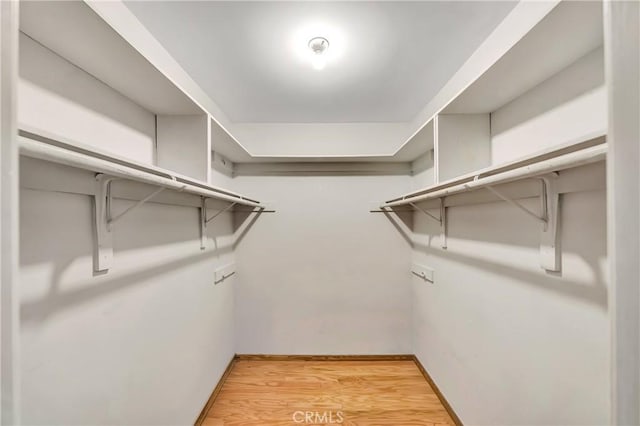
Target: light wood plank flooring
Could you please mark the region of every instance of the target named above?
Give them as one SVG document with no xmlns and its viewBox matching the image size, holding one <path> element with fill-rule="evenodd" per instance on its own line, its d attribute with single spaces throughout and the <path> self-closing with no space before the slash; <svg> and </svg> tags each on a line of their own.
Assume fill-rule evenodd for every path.
<svg viewBox="0 0 640 426">
<path fill-rule="evenodd" d="M 237 360 L 203 422 L 204 426 L 253 425 L 337 424 L 348 425 L 392 425 L 397 426 L 424 425 L 454 425 L 453 421 L 413 361 L 407 360 L 374 361 L 256 360 Z"/>
</svg>

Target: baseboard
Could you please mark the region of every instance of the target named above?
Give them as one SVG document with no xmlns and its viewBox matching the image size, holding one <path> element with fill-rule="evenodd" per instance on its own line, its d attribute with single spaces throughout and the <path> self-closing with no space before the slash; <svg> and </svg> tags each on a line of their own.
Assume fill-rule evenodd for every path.
<svg viewBox="0 0 640 426">
<path fill-rule="evenodd" d="M 285 355 L 263 354 L 236 354 L 236 360 L 253 360 L 276 361 L 399 361 L 414 360 L 414 355 L 406 354 L 372 355 Z"/>
<path fill-rule="evenodd" d="M 416 356 L 412 354 L 412 358 L 424 377 L 436 394 L 438 398 L 454 422 L 458 426 L 462 426 L 463 424 L 460 419 L 457 415 L 440 390 L 427 371 Z"/>
<path fill-rule="evenodd" d="M 197 419 L 194 425 L 199 426 L 203 423 L 206 417 L 208 412 L 213 405 L 224 384 L 232 369 L 237 359 L 237 355 L 234 355 L 229 362 L 223 374 L 219 380 L 212 393 Z"/>
<path fill-rule="evenodd" d="M 205 419 L 208 412 L 214 403 L 234 365 L 238 360 L 289 361 L 413 361 L 416 365 L 437 396 L 440 401 L 456 425 L 463 426 L 462 422 L 435 383 L 427 371 L 416 356 L 412 354 L 370 355 L 284 355 L 262 354 L 236 354 L 230 361 L 224 373 L 218 382 L 206 404 L 195 422 L 195 426 L 201 426 Z"/>
</svg>

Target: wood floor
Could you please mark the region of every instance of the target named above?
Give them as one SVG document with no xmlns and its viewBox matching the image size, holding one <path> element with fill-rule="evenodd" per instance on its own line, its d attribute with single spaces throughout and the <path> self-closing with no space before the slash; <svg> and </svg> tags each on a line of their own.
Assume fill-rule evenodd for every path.
<svg viewBox="0 0 640 426">
<path fill-rule="evenodd" d="M 202 424 L 206 426 L 251 425 L 293 425 L 297 424 L 388 425 L 400 426 L 421 425 L 451 425 L 455 424 L 415 364 L 412 360 L 365 360 L 361 361 L 343 360 L 240 360 L 236 361 Z"/>
</svg>

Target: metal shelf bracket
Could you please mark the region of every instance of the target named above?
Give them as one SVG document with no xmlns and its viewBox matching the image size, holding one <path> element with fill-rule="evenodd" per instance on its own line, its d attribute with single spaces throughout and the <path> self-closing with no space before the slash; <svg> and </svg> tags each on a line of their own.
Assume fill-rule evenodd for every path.
<svg viewBox="0 0 640 426">
<path fill-rule="evenodd" d="M 220 215 L 234 207 L 238 203 L 233 202 L 224 208 L 218 211 L 212 216 L 208 218 L 207 216 L 206 197 L 201 197 L 200 218 L 200 234 L 201 240 L 200 249 L 202 250 L 206 249 L 206 232 L 207 224 Z"/>
<path fill-rule="evenodd" d="M 541 185 L 540 203 L 541 205 L 541 214 L 537 214 L 526 207 L 519 202 L 507 196 L 491 186 L 484 187 L 496 196 L 520 210 L 539 223 L 541 227 L 540 244 L 540 263 L 542 268 L 551 272 L 558 272 L 561 268 L 561 260 L 560 256 L 558 220 L 559 220 L 559 194 L 557 188 L 557 173 L 553 173 L 539 178 Z"/>
<path fill-rule="evenodd" d="M 423 213 L 428 217 L 434 220 L 439 223 L 440 227 L 440 234 L 441 248 L 446 250 L 447 246 L 447 209 L 444 202 L 444 196 L 438 200 L 440 200 L 440 217 L 437 217 L 421 207 L 414 203 L 408 203 L 415 209 Z"/>
<path fill-rule="evenodd" d="M 441 247 L 446 250 L 447 246 L 447 208 L 445 205 L 444 197 L 440 198 L 440 204 L 439 208 L 440 212 L 440 217 L 437 217 L 431 213 L 414 203 L 407 203 L 414 209 L 408 210 L 401 210 L 404 211 L 419 211 L 421 212 L 431 219 L 439 223 L 440 227 L 440 235 Z M 382 206 L 377 210 L 373 209 L 369 211 L 372 213 L 383 213 L 398 212 L 398 210 L 395 210 L 386 206 Z"/>
<path fill-rule="evenodd" d="M 94 272 L 104 272 L 111 268 L 113 257 L 113 243 L 111 227 L 108 224 L 108 204 L 110 204 L 107 194 L 110 190 L 110 183 L 113 179 L 109 178 L 102 174 L 98 174 L 96 177 L 94 196 Z"/>
<path fill-rule="evenodd" d="M 559 229 L 560 211 L 560 198 L 557 186 L 557 174 L 546 176 L 541 178 L 543 186 L 542 202 L 545 215 L 545 221 L 542 227 L 540 245 L 540 257 L 541 267 L 546 270 L 552 272 L 559 272 L 561 269 L 561 253 Z"/>
<path fill-rule="evenodd" d="M 113 224 L 145 203 L 166 189 L 161 186 L 123 211 L 115 215 L 112 214 L 112 199 L 111 186 L 112 182 L 120 179 L 107 176 L 103 174 L 97 174 L 95 178 L 94 205 L 94 222 L 95 226 L 94 251 L 94 268 L 95 272 L 105 272 L 111 268 L 113 260 Z"/>
<path fill-rule="evenodd" d="M 201 196 L 200 217 L 200 234 L 201 240 L 200 246 L 201 250 L 206 249 L 206 232 L 207 224 L 214 220 L 218 216 L 228 211 L 238 204 L 237 202 L 232 202 L 221 210 L 219 210 L 210 217 L 207 217 L 208 213 L 206 203 L 207 197 Z M 263 213 L 275 213 L 275 209 L 270 209 L 260 206 L 261 207 L 241 210 L 236 209 L 234 212 L 245 212 L 262 214 Z"/>
<path fill-rule="evenodd" d="M 486 189 L 504 201 L 519 209 L 530 217 L 546 226 L 547 220 L 543 205 L 543 211 L 542 216 L 530 210 L 519 202 L 505 195 L 493 187 L 491 186 L 486 186 Z"/>
</svg>

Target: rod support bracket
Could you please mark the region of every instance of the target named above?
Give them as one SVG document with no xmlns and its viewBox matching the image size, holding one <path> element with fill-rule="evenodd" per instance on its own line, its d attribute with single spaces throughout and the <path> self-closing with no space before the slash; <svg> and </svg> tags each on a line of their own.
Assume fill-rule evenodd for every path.
<svg viewBox="0 0 640 426">
<path fill-rule="evenodd" d="M 486 189 L 495 195 L 499 198 L 517 208 L 539 223 L 541 228 L 540 241 L 540 261 L 541 267 L 547 271 L 553 272 L 557 272 L 561 270 L 561 251 L 559 245 L 559 233 L 558 224 L 560 211 L 559 208 L 559 194 L 557 188 L 557 181 L 558 173 L 554 172 L 538 178 L 541 183 L 540 200 L 540 214 L 533 212 L 518 201 L 504 194 L 492 186 L 486 186 Z"/>
<path fill-rule="evenodd" d="M 103 174 L 96 174 L 95 179 L 93 200 L 94 226 L 94 234 L 93 263 L 95 272 L 104 272 L 111 268 L 113 261 L 113 234 L 108 222 L 109 211 L 110 207 L 110 184 L 114 179 Z"/>
<path fill-rule="evenodd" d="M 540 250 L 540 259 L 541 267 L 547 271 L 552 272 L 559 272 L 561 269 L 561 253 L 559 229 L 560 213 L 560 197 L 557 185 L 557 172 L 540 178 L 542 185 L 541 204 L 542 204 L 545 220 L 541 227 Z"/>
<path fill-rule="evenodd" d="M 214 220 L 215 218 L 233 208 L 237 203 L 232 201 L 229 205 L 218 211 L 210 217 L 207 217 L 207 209 L 206 202 L 207 198 L 201 195 L 200 220 L 200 235 L 201 239 L 200 248 L 202 250 L 206 249 L 206 232 L 207 224 Z"/>
<path fill-rule="evenodd" d="M 437 217 L 426 210 L 416 204 L 412 202 L 408 204 L 414 208 L 414 209 L 421 212 L 430 218 L 438 222 L 440 229 L 440 234 L 441 248 L 446 250 L 447 246 L 447 209 L 445 205 L 445 201 L 444 197 L 439 198 L 440 203 L 439 208 L 439 217 Z"/>
<path fill-rule="evenodd" d="M 94 240 L 94 272 L 105 272 L 111 268 L 113 261 L 113 224 L 126 215 L 138 208 L 161 192 L 165 190 L 165 187 L 159 187 L 143 198 L 123 211 L 115 215 L 112 212 L 112 182 L 120 179 L 100 173 L 95 175 L 94 202 L 94 227 L 95 231 Z"/>
<path fill-rule="evenodd" d="M 440 201 L 440 231 L 441 249 L 447 249 L 448 230 L 447 217 L 447 208 L 445 204 L 445 198 L 441 196 Z"/>
</svg>

